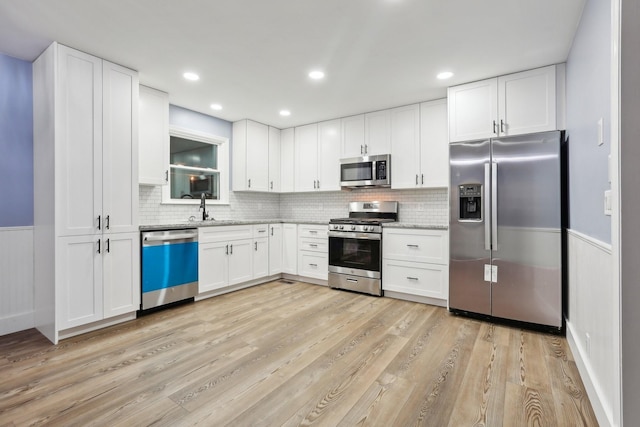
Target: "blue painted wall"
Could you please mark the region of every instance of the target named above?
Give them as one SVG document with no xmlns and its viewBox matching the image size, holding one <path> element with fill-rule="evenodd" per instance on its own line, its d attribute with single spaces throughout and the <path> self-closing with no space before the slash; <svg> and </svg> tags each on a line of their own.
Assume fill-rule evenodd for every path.
<svg viewBox="0 0 640 427">
<path fill-rule="evenodd" d="M 0 227 L 33 226 L 33 107 L 32 84 L 32 64 L 0 53 Z"/>
<path fill-rule="evenodd" d="M 180 107 L 174 105 L 170 105 L 169 112 L 169 121 L 170 125 L 207 133 L 214 135 L 229 138 L 230 141 L 232 137 L 232 123 L 218 118 L 200 113 Z"/>
<path fill-rule="evenodd" d="M 608 180 L 608 156 L 610 152 L 610 119 L 611 115 L 610 80 L 611 37 L 610 18 L 610 1 L 587 1 L 580 24 L 567 63 L 567 132 L 569 139 L 569 166 L 570 228 L 606 243 L 611 243 L 611 217 L 604 215 L 604 191 L 610 188 Z M 604 145 L 598 146 L 597 142 L 598 128 L 597 123 L 599 118 L 603 118 L 604 128 Z"/>
</svg>

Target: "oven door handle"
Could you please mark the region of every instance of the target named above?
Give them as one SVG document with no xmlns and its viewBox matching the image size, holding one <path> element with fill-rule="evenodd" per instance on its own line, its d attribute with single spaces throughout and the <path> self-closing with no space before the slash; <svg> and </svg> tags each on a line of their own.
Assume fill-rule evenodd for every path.
<svg viewBox="0 0 640 427">
<path fill-rule="evenodd" d="M 329 231 L 328 234 L 329 237 L 345 238 L 352 239 L 375 240 L 381 240 L 381 234 L 377 233 L 369 233 L 347 232 Z"/>
</svg>

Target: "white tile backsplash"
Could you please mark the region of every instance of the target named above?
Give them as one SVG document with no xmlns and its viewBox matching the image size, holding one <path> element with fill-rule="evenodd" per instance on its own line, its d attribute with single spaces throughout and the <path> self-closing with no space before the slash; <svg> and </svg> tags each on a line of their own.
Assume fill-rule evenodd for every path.
<svg viewBox="0 0 640 427">
<path fill-rule="evenodd" d="M 242 220 L 279 218 L 297 220 L 327 221 L 332 218 L 346 217 L 348 213 L 348 203 L 352 201 L 364 201 L 375 200 L 399 202 L 399 219 L 403 222 L 425 225 L 448 225 L 448 189 L 391 190 L 387 189 L 363 189 L 350 191 L 298 193 L 284 194 L 229 192 L 229 205 L 208 205 L 207 209 L 215 219 L 226 220 L 238 219 Z M 147 225 L 166 224 L 186 221 L 191 215 L 200 218 L 201 214 L 197 205 L 174 205 L 161 203 L 161 187 L 140 186 L 140 224 Z"/>
</svg>

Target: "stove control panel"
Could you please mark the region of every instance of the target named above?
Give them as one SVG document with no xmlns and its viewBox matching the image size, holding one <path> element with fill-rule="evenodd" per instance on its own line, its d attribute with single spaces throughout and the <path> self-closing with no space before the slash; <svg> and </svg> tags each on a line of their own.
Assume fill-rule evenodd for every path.
<svg viewBox="0 0 640 427">
<path fill-rule="evenodd" d="M 382 227 L 378 225 L 369 225 L 353 224 L 351 225 L 337 224 L 330 225 L 330 230 L 352 232 L 357 232 L 378 233 L 382 233 Z"/>
</svg>

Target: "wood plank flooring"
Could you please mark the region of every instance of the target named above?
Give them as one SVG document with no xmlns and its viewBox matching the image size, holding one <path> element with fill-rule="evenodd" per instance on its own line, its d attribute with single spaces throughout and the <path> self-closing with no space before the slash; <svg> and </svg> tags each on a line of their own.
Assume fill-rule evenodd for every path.
<svg viewBox="0 0 640 427">
<path fill-rule="evenodd" d="M 456 317 L 442 308 L 385 298 L 376 298 L 297 282 L 292 284 L 274 282 L 163 311 L 114 327 L 65 340 L 55 347 L 34 330 L 0 337 L 0 426 L 46 425 L 165 426 L 307 426 L 594 426 L 598 425 L 565 338 Z"/>
</svg>

